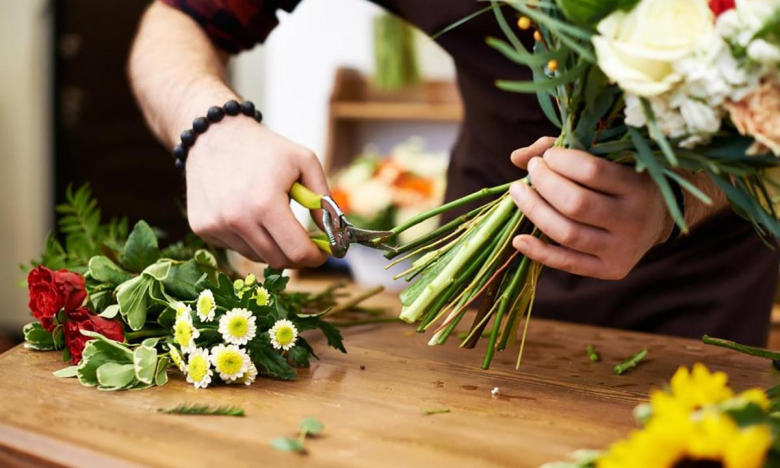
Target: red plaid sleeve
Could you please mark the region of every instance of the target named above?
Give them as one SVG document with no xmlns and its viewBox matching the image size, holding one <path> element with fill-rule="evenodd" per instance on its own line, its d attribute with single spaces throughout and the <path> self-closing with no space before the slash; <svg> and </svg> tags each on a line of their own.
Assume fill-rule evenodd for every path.
<svg viewBox="0 0 780 468">
<path fill-rule="evenodd" d="M 204 30 L 216 46 L 229 52 L 234 53 L 250 49 L 255 45 L 263 42 L 279 22 L 276 14 L 279 9 L 290 12 L 296 7 L 300 0 L 158 0 L 183 12 L 194 19 Z"/>
</svg>

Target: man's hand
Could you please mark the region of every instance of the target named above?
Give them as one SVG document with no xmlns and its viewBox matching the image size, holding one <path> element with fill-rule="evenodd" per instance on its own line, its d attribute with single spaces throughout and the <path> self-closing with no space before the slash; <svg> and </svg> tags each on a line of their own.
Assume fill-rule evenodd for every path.
<svg viewBox="0 0 780 468">
<path fill-rule="evenodd" d="M 189 224 L 195 233 L 208 242 L 235 250 L 251 260 L 264 262 L 274 267 L 314 267 L 323 263 L 328 256 L 317 248 L 294 216 L 289 205 L 288 191 L 297 180 L 316 193 L 329 194 L 328 187 L 320 164 L 313 152 L 274 133 L 247 117 L 240 116 L 228 118 L 213 126 L 198 138 L 188 157 L 186 169 Z"/>
<path fill-rule="evenodd" d="M 530 235 L 518 235 L 513 242 L 514 247 L 530 258 L 547 266 L 583 276 L 615 280 L 624 278 L 647 252 L 651 248 L 667 239 L 672 229 L 672 221 L 658 188 L 647 174 L 639 174 L 633 168 L 619 165 L 581 151 L 553 148 L 554 138 L 544 137 L 529 147 L 515 150 L 511 156 L 513 164 L 528 170 L 532 184 L 514 183 L 510 189 L 510 193 L 520 210 L 545 234 L 558 245 L 550 244 Z"/>
<path fill-rule="evenodd" d="M 320 164 L 312 152 L 274 133 L 245 115 L 226 118 L 198 137 L 188 156 L 186 170 L 189 223 L 194 232 L 208 242 L 230 248 L 255 261 L 263 261 L 275 267 L 315 266 L 324 262 L 327 256 L 318 249 L 294 217 L 289 205 L 288 191 L 297 180 L 315 192 L 327 195 L 328 189 Z M 241 100 L 226 84 L 226 54 L 217 50 L 195 21 L 183 13 L 160 2 L 153 2 L 144 16 L 130 57 L 129 72 L 133 89 L 148 123 L 163 144 L 171 149 L 178 143 L 180 133 L 189 127 L 194 118 L 204 114 L 209 106 L 220 105 L 231 99 Z"/>
</svg>

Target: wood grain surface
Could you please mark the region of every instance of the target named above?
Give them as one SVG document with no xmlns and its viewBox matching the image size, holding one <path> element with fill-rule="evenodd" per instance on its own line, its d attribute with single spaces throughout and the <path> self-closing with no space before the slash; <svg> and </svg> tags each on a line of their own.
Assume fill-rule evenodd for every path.
<svg viewBox="0 0 780 468">
<path fill-rule="evenodd" d="M 571 451 L 581 448 L 602 448 L 634 428 L 632 408 L 645 399 L 651 389 L 667 382 L 678 366 L 702 361 L 712 368 L 727 371 L 736 390 L 774 383 L 767 361 L 701 345 L 696 341 L 547 321 L 538 319 L 532 321 L 522 369 L 514 371 L 516 347 L 497 356 L 490 372 L 479 369 L 483 349 L 461 350 L 455 342 L 434 349 L 426 346 L 427 337 L 411 333 L 408 325 L 397 324 L 354 327 L 345 331 L 348 355 L 326 348 L 323 339 L 312 339 L 321 357 L 294 382 L 259 379 L 253 387 L 222 386 L 198 391 L 173 372 L 169 385 L 148 390 L 110 393 L 80 386 L 75 380 L 54 378 L 50 373 L 64 366 L 58 353 L 38 353 L 18 347 L 0 356 L 0 467 L 60 466 L 105 468 L 139 466 L 170 467 L 470 467 L 534 467 L 544 462 L 565 459 Z M 308 455 L 277 452 L 268 445 L 275 437 L 296 435 L 300 419 L 310 416 L 320 419 L 326 427 L 322 435 L 307 441 Z M 235 404 L 246 409 L 246 418 L 167 415 L 156 412 L 182 403 Z M 642 347 L 649 349 L 649 358 L 636 369 L 620 377 L 613 373 L 613 366 Z M 590 363 L 584 350 L 587 344 L 596 345 L 603 362 Z M 395 308 L 398 298 L 386 294 L 375 301 Z M 423 415 L 422 408 L 452 410 L 448 414 Z M 501 389 L 498 397 L 490 394 L 493 387 Z"/>
</svg>

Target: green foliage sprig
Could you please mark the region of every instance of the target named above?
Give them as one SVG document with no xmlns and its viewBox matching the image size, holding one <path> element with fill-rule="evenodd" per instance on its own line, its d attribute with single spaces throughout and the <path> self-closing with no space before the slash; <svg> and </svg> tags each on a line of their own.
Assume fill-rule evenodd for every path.
<svg viewBox="0 0 780 468">
<path fill-rule="evenodd" d="M 205 404 L 181 404 L 175 407 L 166 409 L 164 408 L 158 409 L 158 412 L 169 414 L 187 415 L 210 416 L 225 416 L 242 417 L 246 416 L 244 409 L 238 406 L 213 406 Z"/>
</svg>

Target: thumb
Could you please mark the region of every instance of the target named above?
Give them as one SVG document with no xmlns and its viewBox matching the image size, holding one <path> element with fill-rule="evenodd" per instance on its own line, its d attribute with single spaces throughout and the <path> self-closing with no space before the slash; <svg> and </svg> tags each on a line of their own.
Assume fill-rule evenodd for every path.
<svg viewBox="0 0 780 468">
<path fill-rule="evenodd" d="M 527 147 L 517 149 L 511 153 L 511 160 L 514 165 L 522 169 L 526 169 L 529 161 L 535 157 L 541 157 L 545 151 L 554 145 L 556 138 L 552 137 L 541 137 L 531 145 Z"/>
</svg>

